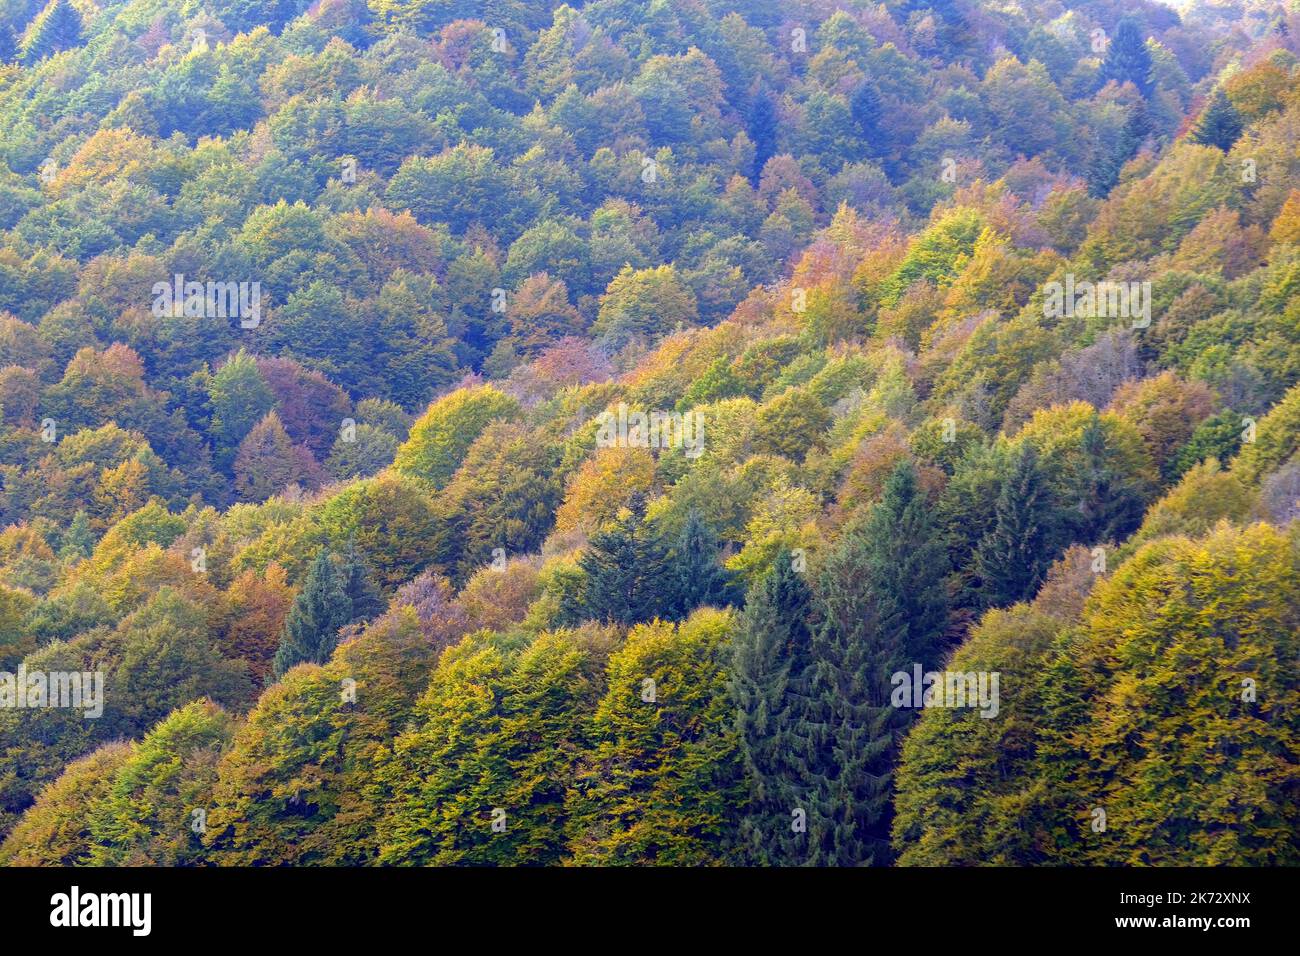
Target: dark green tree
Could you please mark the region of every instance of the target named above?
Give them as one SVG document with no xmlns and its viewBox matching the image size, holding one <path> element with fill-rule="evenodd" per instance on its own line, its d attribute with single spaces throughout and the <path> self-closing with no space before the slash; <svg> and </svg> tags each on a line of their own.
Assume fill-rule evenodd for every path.
<svg viewBox="0 0 1300 956">
<path fill-rule="evenodd" d="M 1003 482 L 996 502 L 994 527 L 979 541 L 974 556 L 974 569 L 980 581 L 982 603 L 986 606 L 1002 607 L 1030 597 L 1041 583 L 1056 552 L 1057 537 L 1053 527 L 1055 507 L 1032 445 L 1026 443 L 1013 460 L 1011 470 Z"/>
<path fill-rule="evenodd" d="M 888 863 L 887 837 L 891 821 L 892 768 L 899 741 L 908 721 L 906 712 L 890 706 L 890 673 L 907 666 L 906 624 L 873 587 L 874 542 L 865 520 L 846 528 L 825 561 L 819 579 L 819 622 L 812 636 L 805 696 L 796 699 L 796 714 L 791 735 L 795 809 L 790 812 L 807 828 L 801 848 L 797 823 L 787 844 L 794 860 L 810 866 L 850 866 Z"/>
<path fill-rule="evenodd" d="M 676 588 L 673 597 L 676 619 L 683 620 L 698 607 L 706 605 L 720 607 L 728 603 L 729 575 L 718 561 L 719 548 L 717 536 L 704 521 L 697 510 L 691 509 L 675 547 L 669 554 L 670 579 L 675 578 Z"/>
<path fill-rule="evenodd" d="M 82 24 L 81 15 L 68 0 L 52 0 L 33 23 L 22 51 L 22 59 L 25 64 L 32 64 L 61 51 L 80 45 Z"/>
<path fill-rule="evenodd" d="M 12 63 L 17 54 L 17 41 L 12 27 L 8 24 L 0 24 L 0 63 Z"/>
<path fill-rule="evenodd" d="M 1225 152 L 1231 149 L 1243 131 L 1243 124 L 1239 112 L 1221 88 L 1213 93 L 1209 103 L 1199 118 L 1191 134 L 1192 141 L 1202 145 L 1214 146 Z"/>
<path fill-rule="evenodd" d="M 855 92 L 850 103 L 850 110 L 852 118 L 857 125 L 863 139 L 868 145 L 870 155 L 880 156 L 884 151 L 883 134 L 879 125 L 882 113 L 882 106 L 880 96 L 874 85 L 866 81 Z"/>
<path fill-rule="evenodd" d="M 1100 72 L 1100 80 L 1103 85 L 1111 79 L 1121 84 L 1131 82 L 1144 97 L 1149 97 L 1153 88 L 1151 77 L 1152 63 L 1142 30 L 1137 21 L 1126 16 L 1118 22 Z"/>
<path fill-rule="evenodd" d="M 372 569 L 364 554 L 356 547 L 355 540 L 350 538 L 341 558 L 344 589 L 351 603 L 352 621 L 362 621 L 371 619 L 383 610 L 384 604 L 373 579 Z"/>
<path fill-rule="evenodd" d="M 805 687 L 811 655 L 813 596 L 802 572 L 796 570 L 790 551 L 782 550 L 771 569 L 751 587 L 734 645 L 730 688 L 736 709 L 736 732 L 748 790 L 748 802 L 739 823 L 735 851 L 738 862 L 756 865 L 784 865 L 800 863 L 806 854 L 806 837 L 792 829 L 795 811 L 800 808 L 800 785 L 805 782 L 799 763 L 790 758 L 802 749 L 796 735 L 800 704 L 798 697 Z"/>
<path fill-rule="evenodd" d="M 59 547 L 59 557 L 65 561 L 88 557 L 93 552 L 95 537 L 85 510 L 78 509 L 63 535 Z"/>
<path fill-rule="evenodd" d="M 950 568 L 947 556 L 936 531 L 930 507 L 918 485 L 916 469 L 907 461 L 895 468 L 886 482 L 881 500 L 870 512 L 868 521 L 871 544 L 872 585 L 882 604 L 884 619 L 899 618 L 905 628 L 904 642 L 914 656 L 908 660 L 935 664 L 945 651 L 945 636 L 949 621 L 949 600 L 943 581 Z"/>
<path fill-rule="evenodd" d="M 345 572 L 340 563 L 328 549 L 322 549 L 315 559 L 287 617 L 281 641 L 273 660 L 273 675 L 277 680 L 293 667 L 302 662 L 326 663 L 336 647 L 339 629 L 355 620 L 349 586 L 350 572 Z"/>
<path fill-rule="evenodd" d="M 749 120 L 749 135 L 755 146 L 754 168 L 752 180 L 757 185 L 765 164 L 777 151 L 777 117 L 775 107 L 768 92 L 761 89 L 755 94 Z"/>
<path fill-rule="evenodd" d="M 676 582 L 669 579 L 665 553 L 653 530 L 645 525 L 645 496 L 637 492 L 629 503 L 629 513 L 609 528 L 593 535 L 588 547 L 579 560 L 579 565 L 585 576 L 583 609 L 588 619 L 629 625 L 672 614 L 672 587 Z"/>
<path fill-rule="evenodd" d="M 1108 137 L 1103 135 L 1088 159 L 1086 178 L 1090 195 L 1100 198 L 1105 197 L 1117 184 L 1124 165 L 1135 156 L 1151 131 L 1151 122 L 1143 101 L 1137 101 L 1123 126 Z"/>
<path fill-rule="evenodd" d="M 818 623 L 813 633 L 806 694 L 798 696 L 791 759 L 802 782 L 796 794 L 807 814 L 807 840 L 803 862 L 816 866 L 883 865 L 890 861 L 893 773 L 902 737 L 914 718 L 914 711 L 892 706 L 892 675 L 920 664 L 923 671 L 934 670 L 942 652 L 949 611 L 944 579 L 949 564 L 938 543 L 913 465 L 904 461 L 889 475 L 881 501 L 864 516 L 850 521 L 825 560 L 818 578 Z"/>
<path fill-rule="evenodd" d="M 1113 465 L 1106 432 L 1099 420 L 1094 420 L 1085 429 L 1082 442 L 1085 457 L 1082 471 L 1072 484 L 1080 493 L 1075 512 L 1070 513 L 1073 540 L 1088 543 L 1122 540 L 1140 524 L 1146 505 L 1144 489 L 1138 479 L 1119 470 Z"/>
</svg>

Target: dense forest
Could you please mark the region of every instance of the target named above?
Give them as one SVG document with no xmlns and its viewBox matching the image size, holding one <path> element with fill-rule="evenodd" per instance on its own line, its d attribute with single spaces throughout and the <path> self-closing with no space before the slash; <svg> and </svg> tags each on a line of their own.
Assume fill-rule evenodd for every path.
<svg viewBox="0 0 1300 956">
<path fill-rule="evenodd" d="M 7 865 L 1300 865 L 1300 2 L 1078 0 L 0 0 L 0 838 Z M 56 675 L 97 675 L 96 708 L 51 705 Z M 980 707 L 945 698 L 944 675 L 968 676 Z"/>
</svg>

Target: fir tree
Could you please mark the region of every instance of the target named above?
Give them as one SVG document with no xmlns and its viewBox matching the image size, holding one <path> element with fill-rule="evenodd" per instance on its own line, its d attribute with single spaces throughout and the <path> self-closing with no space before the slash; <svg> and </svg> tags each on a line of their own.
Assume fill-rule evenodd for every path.
<svg viewBox="0 0 1300 956">
<path fill-rule="evenodd" d="M 949 564 L 936 536 L 912 464 L 904 462 L 890 475 L 881 501 L 865 516 L 849 523 L 823 565 L 818 586 L 818 624 L 813 633 L 806 694 L 798 697 L 791 760 L 796 765 L 801 799 L 807 812 L 807 840 L 804 862 L 812 866 L 888 864 L 892 805 L 892 773 L 902 736 L 915 715 L 892 704 L 892 675 L 920 664 L 925 671 L 937 666 L 949 615 L 944 579 Z"/>
<path fill-rule="evenodd" d="M 905 461 L 897 467 L 887 480 L 881 500 L 869 513 L 868 527 L 871 543 L 872 585 L 882 602 L 884 619 L 901 618 L 906 631 L 905 643 L 913 655 L 909 661 L 936 663 L 943 652 L 949 612 L 948 596 L 943 581 L 949 570 L 947 555 L 937 533 L 928 503 L 918 486 L 916 470 Z"/>
<path fill-rule="evenodd" d="M 12 63 L 17 55 L 17 41 L 12 27 L 8 24 L 0 24 L 0 63 Z"/>
<path fill-rule="evenodd" d="M 1109 138 L 1111 142 L 1102 141 L 1098 143 L 1088 162 L 1086 178 L 1090 195 L 1099 198 L 1106 197 L 1118 182 L 1124 165 L 1134 157 L 1151 131 L 1151 123 L 1143 101 L 1138 101 L 1130 113 L 1123 127 Z"/>
<path fill-rule="evenodd" d="M 982 597 L 986 606 L 1005 606 L 1030 597 L 1042 581 L 1055 553 L 1055 537 L 1051 525 L 1055 511 L 1033 447 L 1027 443 L 1013 461 L 1011 470 L 1002 483 L 995 507 L 995 525 L 978 543 L 974 557 L 974 567 L 981 581 Z"/>
<path fill-rule="evenodd" d="M 1214 92 L 1208 105 L 1199 118 L 1191 134 L 1192 141 L 1202 145 L 1214 146 L 1225 152 L 1231 149 L 1243 132 L 1243 124 L 1239 113 L 1222 89 L 1218 89 Z"/>
<path fill-rule="evenodd" d="M 384 605 L 373 579 L 372 570 L 364 554 L 356 547 L 355 539 L 350 539 L 342 556 L 342 574 L 344 582 L 344 589 L 351 603 L 352 621 L 362 621 L 371 619 L 382 611 Z"/>
<path fill-rule="evenodd" d="M 751 587 L 733 648 L 731 691 L 736 708 L 736 731 L 748 789 L 748 802 L 736 837 L 736 854 L 741 863 L 781 865 L 800 862 L 805 856 L 805 837 L 792 830 L 802 779 L 798 765 L 789 758 L 799 750 L 795 724 L 799 709 L 797 698 L 807 677 L 810 658 L 812 595 L 801 572 L 795 571 L 790 551 L 782 550 L 771 569 Z"/>
<path fill-rule="evenodd" d="M 873 586 L 873 543 L 865 521 L 845 529 L 824 563 L 819 580 L 819 623 L 812 635 L 805 696 L 797 698 L 790 759 L 793 765 L 795 811 L 805 813 L 804 845 L 799 847 L 799 833 L 794 831 L 788 844 L 796 861 L 815 866 L 868 865 L 887 862 L 893 761 L 906 722 L 905 713 L 890 706 L 889 674 L 906 665 L 906 623 L 888 610 Z"/>
<path fill-rule="evenodd" d="M 851 117 L 858 127 L 863 140 L 867 143 L 870 155 L 878 155 L 883 152 L 882 133 L 879 126 L 882 110 L 881 100 L 878 92 L 872 83 L 866 82 L 861 85 L 854 94 L 850 103 Z"/>
<path fill-rule="evenodd" d="M 1112 80 L 1120 84 L 1131 82 L 1144 97 L 1149 97 L 1153 88 L 1151 78 L 1152 61 L 1141 30 L 1135 19 L 1125 17 L 1118 22 L 1100 72 L 1100 80 L 1103 85 Z"/>
<path fill-rule="evenodd" d="M 673 603 L 671 593 L 665 598 L 660 590 L 671 590 L 663 550 L 651 529 L 645 526 L 645 499 L 641 493 L 632 495 L 628 514 L 608 529 L 593 535 L 588 548 L 579 560 L 579 565 L 585 576 L 584 609 L 589 619 L 626 625 L 634 624 L 671 613 Z"/>
<path fill-rule="evenodd" d="M 777 118 L 775 108 L 770 95 L 764 90 L 760 89 L 755 95 L 749 121 L 749 135 L 755 146 L 754 171 L 752 181 L 757 184 L 766 163 L 777 151 Z"/>
<path fill-rule="evenodd" d="M 339 567 L 339 563 L 329 549 L 322 549 L 314 561 L 287 617 L 281 642 L 273 661 L 273 676 L 278 679 L 294 666 L 303 662 L 326 663 L 334 651 L 339 629 L 354 621 L 352 602 L 348 592 L 348 575 Z"/>
<path fill-rule="evenodd" d="M 87 515 L 84 510 L 78 509 L 63 535 L 58 552 L 60 558 L 65 561 L 74 561 L 78 559 L 89 557 L 93 550 L 94 544 L 94 535 Z"/>
<path fill-rule="evenodd" d="M 81 33 L 82 23 L 81 16 L 68 0 L 53 0 L 31 25 L 22 53 L 22 59 L 25 64 L 33 64 L 56 53 L 79 45 L 82 41 Z"/>
<path fill-rule="evenodd" d="M 1089 543 L 1121 540 L 1138 527 L 1145 508 L 1145 496 L 1138 480 L 1117 470 L 1110 464 L 1107 435 L 1099 420 L 1094 420 L 1086 427 L 1082 437 L 1082 444 L 1086 459 L 1084 474 L 1088 480 L 1081 483 L 1083 493 L 1072 516 L 1072 536 L 1074 540 Z"/>
<path fill-rule="evenodd" d="M 716 535 L 703 521 L 697 510 L 692 508 L 671 557 L 671 569 L 676 580 L 676 592 L 673 598 L 676 619 L 683 620 L 698 607 L 706 605 L 720 607 L 727 603 L 729 576 L 717 561 L 719 548 Z"/>
</svg>

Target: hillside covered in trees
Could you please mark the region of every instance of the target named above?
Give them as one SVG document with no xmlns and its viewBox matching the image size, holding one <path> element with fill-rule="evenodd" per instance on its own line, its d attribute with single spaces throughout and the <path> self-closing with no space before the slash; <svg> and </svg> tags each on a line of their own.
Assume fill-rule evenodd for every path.
<svg viewBox="0 0 1300 956">
<path fill-rule="evenodd" d="M 0 863 L 11 865 L 1300 865 L 1300 4 L 1137 0 L 315 0 L 0 0 Z M 53 674 L 101 677 L 100 710 L 51 705 Z M 979 707 L 945 701 L 943 674 L 979 686 Z M 940 674 L 937 700 L 907 681 Z"/>
</svg>

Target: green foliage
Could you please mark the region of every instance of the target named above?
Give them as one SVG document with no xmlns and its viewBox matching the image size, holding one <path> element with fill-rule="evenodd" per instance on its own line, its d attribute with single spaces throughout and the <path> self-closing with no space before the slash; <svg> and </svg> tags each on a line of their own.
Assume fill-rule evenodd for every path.
<svg viewBox="0 0 1300 956">
<path fill-rule="evenodd" d="M 1198 119 L 1191 135 L 1192 141 L 1202 145 L 1213 146 L 1225 152 L 1231 149 L 1242 134 L 1243 128 L 1241 117 L 1233 104 L 1221 88 L 1214 92 L 1204 111 Z"/>
<path fill-rule="evenodd" d="M 433 403 L 412 427 L 408 439 L 398 450 L 394 466 L 398 472 L 422 479 L 440 487 L 450 479 L 471 445 L 492 420 L 512 417 L 519 409 L 515 401 L 491 386 L 457 390 Z"/>
<path fill-rule="evenodd" d="M 634 495 L 626 514 L 610 527 L 593 535 L 578 563 L 584 577 L 584 591 L 581 601 L 582 614 L 588 619 L 629 625 L 659 617 L 668 617 L 678 605 L 676 581 L 670 574 L 665 551 L 655 530 L 645 522 L 645 498 L 638 493 Z"/>
<path fill-rule="evenodd" d="M 108 792 L 88 810 L 90 865 L 101 866 L 147 865 L 164 866 L 186 865 L 202 861 L 203 849 L 200 838 L 217 773 L 217 761 L 232 739 L 235 722 L 219 708 L 207 701 L 199 701 L 174 711 L 146 734 L 113 776 Z"/>
<path fill-rule="evenodd" d="M 1133 17 L 1123 17 L 1116 24 L 1114 35 L 1109 42 L 1099 77 L 1103 82 L 1132 83 L 1144 97 L 1150 95 L 1153 89 L 1152 78 L 1152 61 L 1139 25 Z"/>
<path fill-rule="evenodd" d="M 81 15 L 69 0 L 52 0 L 30 25 L 22 47 L 22 61 L 26 64 L 33 64 L 59 52 L 79 45 L 82 41 L 82 22 Z"/>
<path fill-rule="evenodd" d="M 730 830 L 741 787 L 725 666 L 735 623 L 729 612 L 703 608 L 679 626 L 659 621 L 634 627 L 623 646 L 610 657 L 606 690 L 590 724 L 591 741 L 568 797 L 570 845 L 574 862 L 580 865 L 699 865 L 715 862 L 717 842 Z"/>
<path fill-rule="evenodd" d="M 1014 458 L 1011 470 L 1002 484 L 995 506 L 993 527 L 977 544 L 973 558 L 973 568 L 979 579 L 982 599 L 987 606 L 1005 606 L 1032 596 L 1046 574 L 1047 568 L 1058 549 L 1058 511 L 1037 464 L 1037 455 L 1032 445 L 1025 445 Z"/>
<path fill-rule="evenodd" d="M 323 664 L 329 660 L 337 646 L 340 629 L 373 616 L 381 606 L 367 562 L 350 541 L 341 556 L 322 548 L 312 564 L 286 620 L 284 633 L 273 661 L 273 674 L 278 679 L 295 666 L 304 662 Z"/>
<path fill-rule="evenodd" d="M 753 865 L 789 865 L 804 859 L 803 837 L 795 831 L 799 786 L 805 783 L 798 757 L 801 745 L 796 721 L 800 708 L 797 696 L 805 691 L 810 677 L 813 599 L 803 571 L 796 570 L 794 558 L 787 550 L 779 554 L 771 569 L 751 587 L 733 644 L 731 691 L 736 710 L 736 732 L 749 795 L 738 827 L 735 851 L 740 862 Z"/>
<path fill-rule="evenodd" d="M 601 693 L 607 645 L 602 631 L 588 629 L 543 634 L 520 649 L 503 640 L 470 638 L 444 656 L 416 710 L 417 726 L 401 735 L 377 759 L 377 775 L 388 809 L 380 825 L 381 861 L 407 865 L 450 864 L 541 865 L 558 863 L 567 852 L 565 794 L 575 778 L 575 759 L 587 746 L 588 723 Z"/>
</svg>

